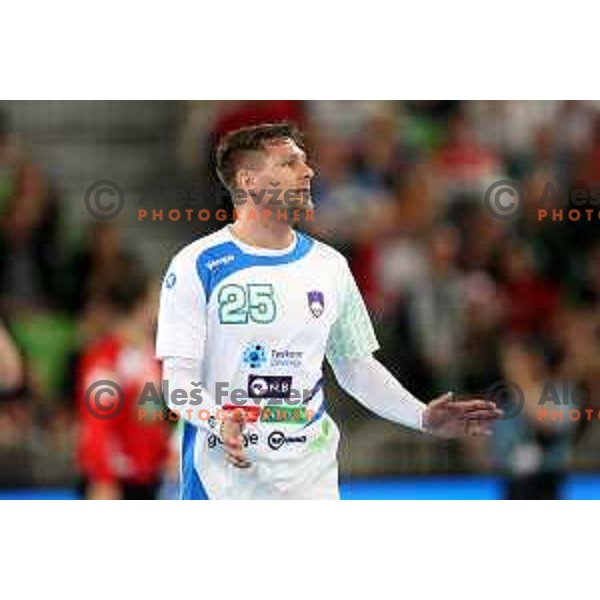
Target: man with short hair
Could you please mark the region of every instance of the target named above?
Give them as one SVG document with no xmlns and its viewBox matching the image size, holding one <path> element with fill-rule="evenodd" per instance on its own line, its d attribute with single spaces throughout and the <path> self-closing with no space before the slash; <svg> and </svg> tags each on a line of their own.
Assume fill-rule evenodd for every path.
<svg viewBox="0 0 600 600">
<path fill-rule="evenodd" d="M 446 437 L 490 434 L 489 424 L 500 412 L 480 399 L 453 403 L 450 393 L 426 405 L 414 397 L 371 355 L 379 348 L 366 308 L 345 258 L 332 248 L 292 228 L 313 205 L 309 191 L 313 174 L 296 129 L 288 124 L 267 124 L 239 129 L 224 136 L 217 150 L 217 172 L 233 197 L 237 221 L 184 247 L 173 259 L 163 282 L 157 339 L 157 356 L 163 360 L 164 377 L 170 384 L 169 406 L 185 419 L 181 455 L 181 497 L 185 499 L 326 499 L 339 497 L 337 457 L 339 430 L 325 410 L 322 364 L 326 355 L 341 386 L 376 414 L 406 426 Z"/>
</svg>

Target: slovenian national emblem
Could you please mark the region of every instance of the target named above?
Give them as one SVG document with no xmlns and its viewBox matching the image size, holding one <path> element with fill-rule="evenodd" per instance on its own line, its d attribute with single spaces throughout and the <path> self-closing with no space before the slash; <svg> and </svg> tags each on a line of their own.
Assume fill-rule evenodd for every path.
<svg viewBox="0 0 600 600">
<path fill-rule="evenodd" d="M 324 310 L 324 295 L 322 292 L 314 290 L 307 293 L 308 305 L 311 312 L 315 318 L 320 317 Z"/>
</svg>

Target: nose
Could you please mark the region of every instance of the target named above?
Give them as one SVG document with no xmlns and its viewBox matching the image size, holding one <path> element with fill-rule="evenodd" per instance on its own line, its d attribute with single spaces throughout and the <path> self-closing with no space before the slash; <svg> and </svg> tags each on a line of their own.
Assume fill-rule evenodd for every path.
<svg viewBox="0 0 600 600">
<path fill-rule="evenodd" d="M 305 172 L 304 177 L 306 179 L 311 180 L 314 176 L 314 172 L 313 170 L 308 164 L 304 163 Z"/>
</svg>

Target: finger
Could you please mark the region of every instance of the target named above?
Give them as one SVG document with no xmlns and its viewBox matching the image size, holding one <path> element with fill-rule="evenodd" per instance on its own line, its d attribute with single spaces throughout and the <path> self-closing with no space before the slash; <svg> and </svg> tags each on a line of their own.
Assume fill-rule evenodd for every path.
<svg viewBox="0 0 600 600">
<path fill-rule="evenodd" d="M 228 457 L 227 460 L 231 466 L 232 465 L 238 469 L 247 469 L 252 466 L 247 460 L 240 460 L 236 458 Z"/>
<path fill-rule="evenodd" d="M 433 401 L 437 404 L 442 406 L 454 404 L 454 393 L 452 392 L 448 392 Z"/>
<path fill-rule="evenodd" d="M 241 462 L 245 462 L 247 461 L 245 452 L 240 449 L 229 449 L 225 448 L 225 455 L 233 460 Z"/>
<path fill-rule="evenodd" d="M 429 404 L 432 407 L 439 408 L 451 406 L 454 404 L 453 397 L 453 393 L 449 392 L 441 396 L 430 401 Z"/>
<path fill-rule="evenodd" d="M 232 437 L 241 434 L 241 428 L 240 424 L 234 421 L 233 418 L 229 417 L 223 422 L 222 431 L 223 436 Z"/>
<path fill-rule="evenodd" d="M 481 436 L 488 437 L 493 435 L 493 431 L 490 426 L 480 425 L 472 425 L 467 428 L 467 434 L 473 436 Z"/>
<path fill-rule="evenodd" d="M 237 468 L 248 468 L 252 465 L 251 464 L 250 462 L 246 460 L 242 460 L 234 458 L 228 458 L 228 462 Z"/>
<path fill-rule="evenodd" d="M 240 466 L 246 464 L 248 461 L 244 458 L 237 456 L 229 454 L 226 454 L 226 460 L 232 464 L 236 466 Z"/>
<path fill-rule="evenodd" d="M 234 449 L 241 449 L 243 446 L 243 441 L 241 435 L 237 434 L 232 435 L 227 435 L 223 437 L 224 444 L 227 448 Z"/>
<path fill-rule="evenodd" d="M 491 416 L 501 416 L 504 412 L 495 406 L 484 401 L 472 401 L 466 402 L 456 403 L 448 407 L 457 415 L 463 417 L 472 414 L 477 414 L 486 413 Z"/>
<path fill-rule="evenodd" d="M 237 408 L 231 415 L 231 419 L 235 422 L 241 425 L 245 424 L 246 419 L 246 415 L 245 411 L 241 408 Z"/>
<path fill-rule="evenodd" d="M 238 410 L 227 416 L 227 417 L 223 423 L 221 431 L 222 431 L 222 436 L 224 441 L 230 441 L 236 445 L 238 444 L 234 440 L 241 439 L 241 435 L 245 422 L 245 416 L 243 411 L 237 411 Z"/>
<path fill-rule="evenodd" d="M 489 403 L 484 400 L 465 400 L 453 403 L 452 405 L 456 410 L 465 411 L 484 409 L 490 407 L 490 403 Z"/>
<path fill-rule="evenodd" d="M 493 400 L 485 398 L 475 398 L 463 401 L 455 403 L 459 406 L 476 407 L 483 407 L 487 408 L 491 410 L 500 410 L 496 403 Z"/>
<path fill-rule="evenodd" d="M 471 394 L 459 394 L 455 396 L 455 402 L 466 402 L 478 400 L 489 401 L 488 396 L 484 393 L 475 393 Z"/>
<path fill-rule="evenodd" d="M 225 453 L 231 456 L 233 456 L 240 459 L 245 459 L 245 453 L 243 449 L 241 448 L 225 447 Z"/>
<path fill-rule="evenodd" d="M 476 410 L 469 411 L 461 415 L 462 419 L 475 421 L 482 420 L 497 420 L 502 414 L 502 412 L 496 411 L 492 411 L 485 409 L 480 409 Z"/>
</svg>

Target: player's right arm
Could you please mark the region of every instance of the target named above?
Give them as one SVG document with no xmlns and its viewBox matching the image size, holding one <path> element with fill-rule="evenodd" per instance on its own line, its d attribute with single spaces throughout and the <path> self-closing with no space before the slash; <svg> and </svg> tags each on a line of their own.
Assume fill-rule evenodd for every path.
<svg viewBox="0 0 600 600">
<path fill-rule="evenodd" d="M 234 415 L 229 415 L 223 420 L 224 413 L 202 384 L 203 362 L 206 351 L 207 317 L 206 296 L 196 269 L 196 257 L 194 253 L 184 250 L 174 258 L 163 281 L 159 312 L 156 351 L 157 357 L 163 361 L 163 379 L 168 382 L 168 396 L 165 400 L 170 409 L 197 427 L 209 430 L 209 421 L 205 418 L 207 412 L 217 421 L 225 446 L 227 460 L 237 467 L 248 466 L 243 451 L 241 431 L 244 423 Z M 182 390 L 186 393 L 183 399 L 174 397 L 175 390 Z"/>
<path fill-rule="evenodd" d="M 159 310 L 156 349 L 157 358 L 161 359 L 163 364 L 163 379 L 168 382 L 167 406 L 181 417 L 199 427 L 208 426 L 207 421 L 200 420 L 200 409 L 209 410 L 212 416 L 216 407 L 210 396 L 203 387 L 201 379 L 204 357 L 206 350 L 207 316 L 206 297 L 196 270 L 195 254 L 187 248 L 175 256 L 168 269 L 162 285 Z M 186 395 L 182 398 L 176 397 L 176 390 L 183 390 Z"/>
<path fill-rule="evenodd" d="M 216 430 L 212 432 L 221 436 L 224 446 L 226 459 L 236 467 L 245 468 L 250 466 L 244 451 L 242 432 L 244 425 L 244 414 L 241 409 L 232 413 L 227 413 L 223 410 L 216 407 L 212 398 L 207 392 L 202 391 L 202 402 L 201 406 L 175 405 L 172 401 L 168 403 L 170 408 L 178 413 L 180 417 L 192 423 L 196 426 L 208 430 L 208 421 L 199 419 L 199 410 L 208 410 L 217 422 Z M 178 357 L 165 357 L 163 361 L 163 379 L 169 382 L 169 390 L 185 390 L 189 398 L 192 391 L 197 388 L 200 382 L 201 363 L 195 359 L 190 359 Z"/>
</svg>

